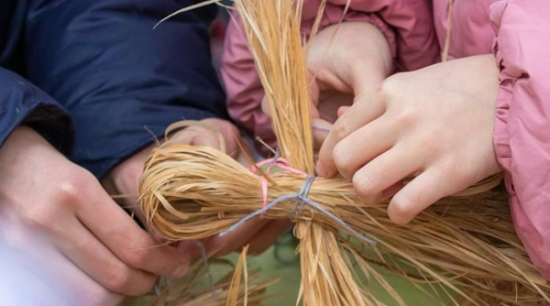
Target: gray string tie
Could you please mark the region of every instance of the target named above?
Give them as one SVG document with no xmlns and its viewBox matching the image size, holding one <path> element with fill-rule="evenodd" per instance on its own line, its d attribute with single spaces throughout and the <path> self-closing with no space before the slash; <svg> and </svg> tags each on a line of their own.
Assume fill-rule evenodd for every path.
<svg viewBox="0 0 550 306">
<path fill-rule="evenodd" d="M 321 131 L 330 132 L 331 130 L 330 128 L 316 125 L 311 126 L 313 127 L 313 129 Z"/>
<path fill-rule="evenodd" d="M 312 176 L 311 176 L 306 179 L 306 180 L 302 188 L 298 194 L 299 196 L 297 197 L 292 209 L 290 213 L 289 214 L 289 218 L 292 220 L 298 208 L 298 216 L 301 216 L 304 205 L 304 203 L 303 199 L 307 198 L 312 185 L 314 180 L 317 178 Z"/>
<path fill-rule="evenodd" d="M 365 236 L 358 232 L 340 218 L 318 204 L 308 198 L 308 195 L 315 177 L 308 177 L 299 193 L 294 193 L 278 197 L 270 203 L 256 211 L 249 214 L 227 229 L 227 230 L 220 232 L 219 236 L 222 237 L 234 231 L 248 221 L 265 213 L 280 203 L 294 199 L 296 201 L 290 214 L 291 220 L 299 205 L 300 207 L 299 213 L 301 216 L 301 212 L 304 206 L 308 206 L 320 212 L 328 217 L 338 224 L 343 229 L 354 236 L 361 241 L 374 246 L 378 243 L 370 238 Z"/>
<path fill-rule="evenodd" d="M 213 296 L 215 296 L 216 295 L 215 284 L 212 273 L 211 272 L 208 261 L 208 257 L 205 246 L 204 245 L 201 241 L 195 240 L 194 241 L 195 243 L 199 249 L 201 253 L 201 258 L 207 274 L 210 287 Z"/>
<path fill-rule="evenodd" d="M 272 157 L 267 169 L 269 170 L 269 169 L 273 168 L 273 167 L 277 161 L 280 156 L 281 158 L 280 152 L 278 147 L 275 152 L 275 155 Z"/>
</svg>

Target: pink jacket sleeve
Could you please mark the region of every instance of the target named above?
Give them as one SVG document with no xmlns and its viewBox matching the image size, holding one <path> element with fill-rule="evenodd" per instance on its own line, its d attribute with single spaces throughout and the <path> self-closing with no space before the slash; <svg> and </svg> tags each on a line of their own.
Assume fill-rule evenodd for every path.
<svg viewBox="0 0 550 306">
<path fill-rule="evenodd" d="M 396 67 L 400 70 L 414 70 L 436 62 L 439 58 L 439 49 L 432 23 L 432 16 L 430 4 L 428 0 L 411 1 L 407 0 L 353 0 L 345 17 L 345 21 L 356 21 L 369 22 L 378 28 L 385 36 L 390 46 Z M 227 103 L 229 114 L 238 124 L 270 144 L 274 144 L 275 138 L 271 129 L 270 119 L 261 112 L 261 101 L 263 97 L 263 90 L 254 66 L 252 56 L 247 47 L 245 37 L 238 14 L 233 14 L 233 20 L 228 27 L 224 52 L 222 58 L 221 74 L 227 90 Z M 338 23 L 343 15 L 347 0 L 328 0 L 321 25 L 321 29 L 332 24 Z M 302 35 L 308 35 L 315 19 L 321 0 L 305 0 L 302 19 Z"/>
<path fill-rule="evenodd" d="M 271 119 L 261 111 L 261 103 L 264 93 L 260 80 L 256 70 L 252 55 L 249 50 L 246 41 L 244 30 L 241 26 L 241 20 L 238 14 L 234 11 L 226 33 L 226 37 L 222 56 L 221 75 L 226 89 L 227 97 L 227 106 L 229 115 L 243 128 L 252 133 L 254 137 L 259 137 L 267 143 L 274 146 L 276 139 L 271 127 Z"/>
<path fill-rule="evenodd" d="M 517 232 L 535 266 L 546 279 L 550 280 L 550 50 L 550 43 L 547 38 L 550 31 L 550 0 L 508 0 L 497 2 L 491 6 L 491 20 L 497 35 L 494 46 L 495 53 L 500 70 L 500 88 L 498 97 L 494 139 L 498 161 L 505 170 L 507 188 L 511 196 L 511 208 Z"/>
</svg>

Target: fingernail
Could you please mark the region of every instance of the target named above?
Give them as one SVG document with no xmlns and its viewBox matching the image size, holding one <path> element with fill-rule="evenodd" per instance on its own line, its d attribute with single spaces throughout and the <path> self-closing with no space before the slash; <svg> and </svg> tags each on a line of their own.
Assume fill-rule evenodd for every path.
<svg viewBox="0 0 550 306">
<path fill-rule="evenodd" d="M 171 276 L 174 278 L 180 278 L 184 277 L 187 273 L 188 269 L 188 263 L 180 265 L 178 268 L 177 267 L 174 271 Z"/>
</svg>

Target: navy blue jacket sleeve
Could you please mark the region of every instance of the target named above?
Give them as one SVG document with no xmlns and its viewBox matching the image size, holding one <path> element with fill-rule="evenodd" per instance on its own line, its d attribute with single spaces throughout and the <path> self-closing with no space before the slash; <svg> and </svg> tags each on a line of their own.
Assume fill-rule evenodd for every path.
<svg viewBox="0 0 550 306">
<path fill-rule="evenodd" d="M 205 8 L 182 14 L 162 24 L 153 31 L 153 26 L 162 18 L 175 11 L 196 2 L 188 0 L 72 0 L 68 1 L 32 0 L 26 22 L 25 45 L 25 57 L 27 77 L 65 106 L 72 116 L 75 128 L 75 144 L 72 159 L 101 178 L 113 167 L 153 141 L 150 130 L 158 137 L 170 123 L 184 119 L 196 120 L 212 117 L 227 118 L 223 92 L 211 63 L 207 25 L 216 15 L 216 7 Z"/>
<path fill-rule="evenodd" d="M 0 145 L 1 147 L 14 129 L 21 124 L 25 124 L 35 128 L 38 132 L 58 149 L 62 152 L 66 153 L 69 151 L 72 139 L 71 126 L 71 122 L 68 113 L 55 100 L 26 80 L 18 75 L 6 69 L 0 68 Z"/>
</svg>

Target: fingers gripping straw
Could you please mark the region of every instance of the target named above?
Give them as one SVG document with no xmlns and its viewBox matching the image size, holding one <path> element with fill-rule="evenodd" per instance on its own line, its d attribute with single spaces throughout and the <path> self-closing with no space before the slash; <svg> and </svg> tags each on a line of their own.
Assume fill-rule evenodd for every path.
<svg viewBox="0 0 550 306">
<path fill-rule="evenodd" d="M 263 203 L 262 208 L 248 215 L 236 223 L 226 230 L 221 232 L 219 236 L 224 236 L 238 228 L 246 222 L 258 216 L 262 215 L 267 211 L 282 202 L 294 199 L 296 200 L 289 216 L 293 220 L 294 214 L 299 206 L 307 205 L 326 215 L 340 225 L 342 229 L 352 234 L 358 239 L 368 244 L 376 245 L 375 241 L 357 232 L 343 220 L 325 209 L 320 205 L 312 201 L 307 197 L 311 187 L 316 177 L 311 176 L 309 177 L 304 173 L 289 166 L 287 161 L 283 158 L 275 156 L 275 157 L 256 164 L 256 167 L 251 167 L 251 171 L 256 173 L 257 169 L 267 164 L 268 166 L 265 175 L 269 175 L 270 171 L 274 166 L 288 172 L 301 175 L 307 178 L 300 192 L 281 196 L 277 198 L 268 204 L 267 196 L 268 188 L 268 182 L 265 176 L 261 176 L 262 192 L 262 197 Z M 299 215 L 301 215 L 301 209 L 299 209 Z"/>
<path fill-rule="evenodd" d="M 386 201 L 364 204 L 358 198 L 351 182 L 341 177 L 315 179 L 313 143 L 308 83 L 300 32 L 301 1 L 257 0 L 235 0 L 269 106 L 281 156 L 259 164 L 257 168 L 268 165 L 269 174 L 274 166 L 282 170 L 276 173 L 259 176 L 220 151 L 210 148 L 167 143 L 154 151 L 147 162 L 140 187 L 142 209 L 151 226 L 169 240 L 196 240 L 235 230 L 245 221 L 261 215 L 268 219 L 291 219 L 296 223 L 294 232 L 300 242 L 298 249 L 300 255 L 302 280 L 300 296 L 305 306 L 366 306 L 387 304 L 372 294 L 364 279 L 379 282 L 397 306 L 407 305 L 396 290 L 373 265 L 380 265 L 420 286 L 427 285 L 440 289 L 436 296 L 445 296 L 457 305 L 514 305 L 531 306 L 550 303 L 550 284 L 536 271 L 514 230 L 504 189 L 496 187 L 501 177 L 492 177 L 448 198 L 442 199 L 420 214 L 407 226 L 396 225 L 388 218 Z M 370 253 L 363 251 L 364 244 L 369 244 Z M 341 232 L 351 235 L 356 239 L 347 239 Z"/>
</svg>

